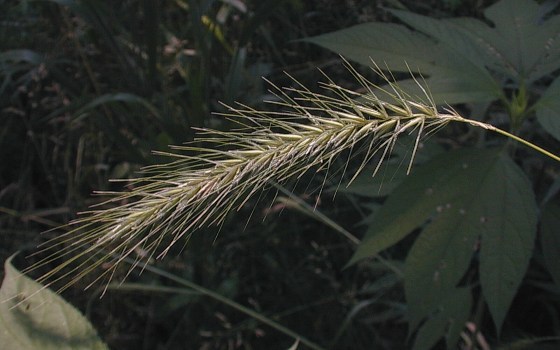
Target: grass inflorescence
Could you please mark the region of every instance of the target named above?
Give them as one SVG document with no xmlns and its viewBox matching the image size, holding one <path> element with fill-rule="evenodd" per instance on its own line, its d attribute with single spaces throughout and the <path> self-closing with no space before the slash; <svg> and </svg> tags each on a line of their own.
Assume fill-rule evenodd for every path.
<svg viewBox="0 0 560 350">
<path fill-rule="evenodd" d="M 250 198 L 277 183 L 282 183 L 300 177 L 311 169 L 328 172 L 337 157 L 346 152 L 349 158 L 358 152 L 364 159 L 353 175 L 357 175 L 371 160 L 378 161 L 375 172 L 390 153 L 397 139 L 403 134 L 418 133 L 412 155 L 416 150 L 420 137 L 454 120 L 490 128 L 491 126 L 463 118 L 450 108 L 440 113 L 424 88 L 424 96 L 410 96 L 400 89 L 377 66 L 373 69 L 386 83 L 384 90 L 372 83 L 348 64 L 349 71 L 366 92 L 360 93 L 341 87 L 327 77 L 326 82 L 320 84 L 325 93 L 315 93 L 293 80 L 295 87 L 281 89 L 274 86 L 274 111 L 259 111 L 243 105 L 228 107 L 229 111 L 223 115 L 241 126 L 231 131 L 200 129 L 198 139 L 187 145 L 175 147 L 178 152 L 169 155 L 175 158 L 171 163 L 146 168 L 143 177 L 129 181 L 129 191 L 114 193 L 101 193 L 110 196 L 109 200 L 86 212 L 68 225 L 69 231 L 46 243 L 43 250 L 48 256 L 32 268 L 54 262 L 58 265 L 44 276 L 43 281 L 65 281 L 65 288 L 103 265 L 104 269 L 98 275 L 94 282 L 104 278 L 111 280 L 117 268 L 125 259 L 134 258 L 133 268 L 164 257 L 177 242 L 185 243 L 196 230 L 202 227 L 221 225 L 228 214 L 242 207 Z M 211 144 L 201 148 L 200 144 Z"/>
</svg>

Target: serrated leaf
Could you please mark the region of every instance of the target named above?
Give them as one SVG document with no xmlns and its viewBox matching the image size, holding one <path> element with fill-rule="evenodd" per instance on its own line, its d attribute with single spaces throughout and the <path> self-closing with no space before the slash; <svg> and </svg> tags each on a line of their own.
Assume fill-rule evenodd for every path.
<svg viewBox="0 0 560 350">
<path fill-rule="evenodd" d="M 456 347 L 461 332 L 470 315 L 470 311 L 472 307 L 472 297 L 469 288 L 459 288 L 450 291 L 440 302 L 437 312 L 420 327 L 415 338 L 413 350 L 430 350 L 441 338 L 445 336 L 448 349 L 452 349 Z"/>
<path fill-rule="evenodd" d="M 434 74 L 427 79 L 426 83 L 434 100 L 438 104 L 453 104 L 458 103 L 491 101 L 501 97 L 501 86 L 495 81 L 486 68 L 492 59 L 499 64 L 501 60 L 486 54 L 486 48 L 479 45 L 477 41 L 463 31 L 460 26 L 455 25 L 462 19 L 441 20 L 420 15 L 406 11 L 392 10 L 393 14 L 401 20 L 415 29 L 437 40 L 441 45 L 446 55 L 445 57 L 439 57 L 436 61 L 445 60 L 447 70 L 434 72 Z M 398 83 L 408 91 L 414 91 L 416 83 L 412 81 L 402 82 Z M 478 20 L 477 25 L 487 26 Z M 444 66 L 440 62 L 437 66 Z"/>
<path fill-rule="evenodd" d="M 425 76 L 436 104 L 450 104 L 472 102 L 488 102 L 504 97 L 500 82 L 505 76 L 517 84 L 528 84 L 560 68 L 560 16 L 545 17 L 546 12 L 533 0 L 502 0 L 487 8 L 485 14 L 492 26 L 478 19 L 470 18 L 435 19 L 405 11 L 395 10 L 390 12 L 417 31 L 412 31 L 403 26 L 387 23 L 369 23 L 306 39 L 340 54 L 351 60 L 370 66 L 372 60 L 391 71 L 418 72 Z M 412 96 L 423 95 L 414 81 L 404 81 L 398 84 Z M 497 73 L 498 79 L 494 79 L 488 70 Z"/>
<path fill-rule="evenodd" d="M 531 69 L 527 77 L 528 82 L 532 82 L 549 74 L 559 69 L 560 69 L 560 16 L 556 15 L 542 24 L 539 41 L 544 44 L 540 51 L 541 54 L 538 60 Z"/>
<path fill-rule="evenodd" d="M 481 273 L 491 277 L 482 282 L 489 292 L 495 294 L 489 303 L 497 324 L 501 325 L 503 313 L 507 310 L 523 275 L 530 256 L 534 238 L 536 221 L 536 206 L 530 184 L 512 161 L 504 156 L 493 156 L 492 152 L 484 151 L 476 161 L 468 161 L 461 156 L 448 165 L 454 167 L 469 165 L 475 172 L 458 172 L 447 180 L 447 184 L 453 184 L 462 191 L 462 196 L 451 199 L 444 195 L 436 213 L 415 242 L 406 260 L 405 281 L 405 291 L 409 305 L 412 324 L 416 323 L 429 314 L 444 296 L 457 285 L 469 266 L 478 238 L 482 237 Z M 516 235 L 521 238 L 517 240 L 512 239 L 509 243 L 500 243 L 506 235 Z M 520 269 L 518 274 L 513 273 L 511 269 Z M 510 285 L 508 290 L 503 289 L 505 285 Z"/>
<path fill-rule="evenodd" d="M 499 47 L 497 43 L 501 42 L 501 35 L 495 30 L 484 22 L 474 18 L 463 17 L 446 20 L 456 28 L 461 31 L 466 35 L 472 38 L 472 42 L 476 43 L 478 47 L 472 51 L 482 59 L 486 67 L 502 76 L 508 76 L 512 78 L 517 77 L 518 74 L 515 68 L 506 58 L 503 53 L 499 51 Z"/>
<path fill-rule="evenodd" d="M 535 106 L 537 119 L 544 129 L 558 140 L 560 140 L 560 77 L 557 77 L 544 93 Z"/>
<path fill-rule="evenodd" d="M 546 266 L 554 282 L 560 291 L 560 210 L 560 206 L 554 203 L 549 203 L 543 210 L 541 220 L 541 244 Z"/>
<path fill-rule="evenodd" d="M 18 350 L 55 350 L 66 349 L 70 350 L 83 349 L 109 349 L 99 338 L 95 330 L 84 316 L 83 316 L 73 307 L 56 294 L 22 274 L 11 264 L 13 256 L 5 262 L 5 275 L 0 292 L 0 343 L 3 349 Z"/>
</svg>

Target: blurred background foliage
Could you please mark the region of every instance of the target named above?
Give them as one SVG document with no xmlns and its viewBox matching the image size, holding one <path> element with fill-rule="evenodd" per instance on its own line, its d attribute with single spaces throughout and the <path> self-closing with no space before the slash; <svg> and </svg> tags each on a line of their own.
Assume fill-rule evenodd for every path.
<svg viewBox="0 0 560 350">
<path fill-rule="evenodd" d="M 228 122 L 211 113 L 225 110 L 219 102 L 230 104 L 237 101 L 259 109 L 269 96 L 263 76 L 281 86 L 288 82 L 284 70 L 310 87 L 320 78 L 319 66 L 340 84 L 348 84 L 337 56 L 300 39 L 375 20 L 393 21 L 383 7 L 401 8 L 436 17 L 463 15 L 480 17 L 480 11 L 492 1 L 474 0 L 404 1 L 384 0 L 126 0 L 122 1 L 74 0 L 4 0 L 0 6 L 0 255 L 3 261 L 17 249 L 32 248 L 56 232 L 40 233 L 66 223 L 81 211 L 102 200 L 91 192 L 122 189 L 108 179 L 135 177 L 140 167 L 167 160 L 152 151 L 169 151 L 169 146 L 193 140 L 193 127 L 230 128 Z M 369 261 L 343 271 L 356 246 L 337 233 L 320 214 L 339 220 L 339 224 L 357 233 L 370 214 L 351 190 L 319 204 L 317 212 L 311 212 L 288 196 L 270 206 L 244 209 L 219 232 L 209 229 L 193 238 L 188 248 L 157 263 L 162 269 L 218 292 L 260 312 L 319 343 L 334 349 L 404 349 L 407 335 L 401 277 L 385 265 Z M 175 291 L 169 281 L 149 273 L 131 276 L 122 289 L 110 288 L 101 300 L 97 291 L 82 292 L 87 281 L 68 290 L 63 296 L 85 313 L 112 349 L 288 349 L 293 340 L 230 308 L 194 293 Z M 406 251 L 393 247 L 392 258 L 403 257 Z M 297 194 L 313 204 L 304 188 Z"/>
</svg>

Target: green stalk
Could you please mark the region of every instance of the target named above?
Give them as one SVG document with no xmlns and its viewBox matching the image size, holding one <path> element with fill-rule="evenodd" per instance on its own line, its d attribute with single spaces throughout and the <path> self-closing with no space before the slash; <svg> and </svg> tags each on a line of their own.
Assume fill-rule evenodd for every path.
<svg viewBox="0 0 560 350">
<path fill-rule="evenodd" d="M 560 156 L 554 154 L 528 141 L 515 135 L 498 128 L 494 128 L 490 130 L 498 133 L 510 138 L 527 146 L 553 159 L 560 162 Z"/>
<path fill-rule="evenodd" d="M 450 119 L 454 121 L 466 123 L 475 126 L 483 128 L 500 134 L 518 142 L 527 146 L 555 160 L 560 162 L 560 156 L 556 155 L 551 152 L 544 149 L 526 140 L 506 131 L 489 124 L 465 118 L 461 117 L 457 114 L 452 114 L 450 115 L 443 115 L 442 117 Z"/>
</svg>

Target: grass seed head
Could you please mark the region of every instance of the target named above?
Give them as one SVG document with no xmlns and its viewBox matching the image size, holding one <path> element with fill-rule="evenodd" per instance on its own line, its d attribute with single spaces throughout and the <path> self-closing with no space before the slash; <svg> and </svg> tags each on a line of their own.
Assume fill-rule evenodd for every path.
<svg viewBox="0 0 560 350">
<path fill-rule="evenodd" d="M 417 132 L 419 138 L 425 129 L 440 126 L 459 117 L 454 111 L 440 115 L 427 93 L 424 97 L 425 103 L 408 95 L 385 76 L 377 66 L 373 70 L 387 82 L 384 89 L 372 83 L 347 63 L 349 71 L 367 93 L 361 94 L 339 86 L 326 76 L 327 82 L 320 85 L 325 93 L 313 92 L 294 80 L 298 88 L 280 89 L 272 85 L 277 99 L 271 103 L 275 110 L 261 112 L 240 104 L 230 108 L 224 116 L 240 125 L 240 129 L 227 132 L 200 128 L 197 142 L 206 141 L 216 147 L 200 148 L 192 144 L 174 148 L 193 155 L 171 154 L 176 159 L 168 164 L 149 167 L 143 177 L 132 182 L 131 190 L 115 194 L 98 209 L 88 211 L 68 225 L 69 231 L 46 243 L 43 248 L 48 257 L 31 268 L 36 268 L 54 261 L 62 261 L 42 278 L 49 281 L 70 280 L 64 288 L 104 265 L 95 282 L 102 278 L 111 279 L 119 265 L 126 261 L 132 261 L 132 266 L 143 265 L 164 257 L 176 242 L 185 242 L 198 228 L 222 224 L 228 213 L 237 210 L 253 196 L 274 183 L 283 183 L 291 179 L 300 177 L 311 168 L 328 169 L 336 157 L 361 145 L 363 161 L 353 178 L 378 154 L 376 170 L 390 153 L 399 136 L 405 133 Z M 376 94 L 387 95 L 389 99 L 380 100 Z"/>
</svg>

